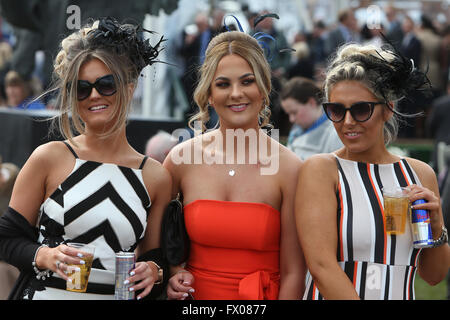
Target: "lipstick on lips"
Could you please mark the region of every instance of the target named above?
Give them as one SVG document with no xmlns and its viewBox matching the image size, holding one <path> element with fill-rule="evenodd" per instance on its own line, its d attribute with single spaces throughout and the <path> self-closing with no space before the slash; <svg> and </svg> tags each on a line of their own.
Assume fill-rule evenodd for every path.
<svg viewBox="0 0 450 320">
<path fill-rule="evenodd" d="M 88 110 L 94 112 L 98 112 L 102 110 L 106 109 L 109 107 L 106 105 L 94 105 L 96 106 L 92 106 L 88 108 Z"/>
<path fill-rule="evenodd" d="M 229 107 L 232 111 L 237 112 L 241 112 L 245 110 L 247 108 L 248 104 L 235 104 L 233 105 L 229 105 Z"/>
</svg>

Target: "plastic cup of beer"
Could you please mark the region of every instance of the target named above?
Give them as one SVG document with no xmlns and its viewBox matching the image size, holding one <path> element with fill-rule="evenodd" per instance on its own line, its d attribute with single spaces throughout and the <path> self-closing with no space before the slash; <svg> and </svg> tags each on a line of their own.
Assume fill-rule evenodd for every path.
<svg viewBox="0 0 450 320">
<path fill-rule="evenodd" d="M 67 243 L 68 246 L 74 248 L 80 253 L 78 257 L 85 262 L 82 264 L 68 264 L 67 275 L 71 281 L 66 281 L 66 290 L 70 291 L 79 292 L 86 292 L 89 277 L 93 261 L 94 256 L 95 246 L 91 244 L 73 243 Z"/>
<path fill-rule="evenodd" d="M 408 189 L 404 187 L 386 187 L 382 189 L 384 202 L 385 228 L 387 234 L 396 235 L 404 234 L 407 218 L 410 211 L 410 204 L 408 196 Z"/>
</svg>

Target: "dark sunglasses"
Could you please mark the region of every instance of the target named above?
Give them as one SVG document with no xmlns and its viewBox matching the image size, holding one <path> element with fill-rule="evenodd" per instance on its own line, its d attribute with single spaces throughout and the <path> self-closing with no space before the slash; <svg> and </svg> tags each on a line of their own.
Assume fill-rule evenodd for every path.
<svg viewBox="0 0 450 320">
<path fill-rule="evenodd" d="M 87 98 L 91 95 L 92 88 L 95 88 L 98 93 L 104 96 L 110 96 L 116 93 L 117 90 L 113 75 L 109 74 L 99 78 L 93 83 L 85 80 L 77 80 L 77 98 L 79 101 L 83 100 Z"/>
<path fill-rule="evenodd" d="M 383 102 L 356 102 L 349 107 L 351 108 L 346 108 L 343 104 L 339 103 L 323 103 L 323 108 L 328 119 L 334 122 L 341 122 L 345 117 L 347 111 L 349 111 L 354 120 L 358 122 L 364 122 L 370 119 L 371 115 L 372 116 L 375 105 L 382 104 L 386 104 Z"/>
</svg>

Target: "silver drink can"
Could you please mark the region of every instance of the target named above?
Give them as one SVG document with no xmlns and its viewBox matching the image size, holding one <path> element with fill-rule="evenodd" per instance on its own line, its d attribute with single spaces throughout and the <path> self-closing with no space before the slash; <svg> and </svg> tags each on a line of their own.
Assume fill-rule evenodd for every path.
<svg viewBox="0 0 450 320">
<path fill-rule="evenodd" d="M 124 284 L 124 281 L 130 276 L 130 272 L 134 269 L 136 260 L 134 252 L 117 252 L 115 259 L 115 300 L 134 300 L 135 296 L 135 292 L 130 292 L 129 289 L 133 284 Z"/>
</svg>

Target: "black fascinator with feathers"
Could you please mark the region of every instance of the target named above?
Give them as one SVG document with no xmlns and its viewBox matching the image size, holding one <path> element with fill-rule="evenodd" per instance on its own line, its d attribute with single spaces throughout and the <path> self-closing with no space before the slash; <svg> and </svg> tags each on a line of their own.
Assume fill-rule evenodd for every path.
<svg viewBox="0 0 450 320">
<path fill-rule="evenodd" d="M 360 63 L 367 71 L 375 73 L 377 76 L 373 81 L 373 89 L 383 97 L 386 102 L 405 99 L 411 99 L 417 92 L 421 92 L 425 96 L 431 95 L 431 84 L 426 74 L 415 66 L 413 60 L 406 57 L 396 49 L 394 45 L 382 34 L 385 42 L 380 51 L 377 50 L 378 55 L 352 55 L 348 57 L 348 61 Z M 387 53 L 391 58 L 387 59 L 385 54 L 380 53 Z M 397 113 L 394 109 L 393 112 Z"/>
<path fill-rule="evenodd" d="M 156 59 L 162 49 L 161 44 L 165 40 L 162 35 L 156 45 L 151 46 L 149 39 L 143 39 L 143 32 L 154 34 L 155 32 L 147 30 L 138 25 L 126 24 L 121 24 L 114 18 L 110 17 L 106 17 L 99 20 L 99 23 L 97 29 L 92 30 L 87 34 L 90 38 L 89 44 L 90 48 L 106 48 L 113 51 L 118 55 L 124 55 L 128 57 L 135 67 L 138 76 L 144 67 L 160 61 Z"/>
</svg>

